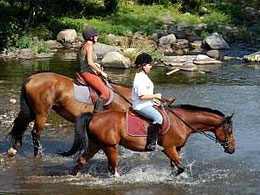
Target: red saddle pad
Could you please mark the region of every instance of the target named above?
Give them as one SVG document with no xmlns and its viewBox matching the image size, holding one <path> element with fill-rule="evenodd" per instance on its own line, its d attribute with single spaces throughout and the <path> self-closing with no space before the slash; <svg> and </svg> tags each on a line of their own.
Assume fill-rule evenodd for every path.
<svg viewBox="0 0 260 195">
<path fill-rule="evenodd" d="M 132 112 L 133 111 L 128 111 L 126 114 L 126 131 L 128 135 L 133 136 L 147 136 L 147 129 L 151 122 L 147 119 L 146 119 L 139 115 Z M 169 119 L 167 115 L 164 110 L 163 112 L 161 109 L 160 113 L 162 114 L 163 118 L 163 123 L 162 127 L 164 128 L 160 128 L 159 133 L 160 135 L 164 134 L 169 130 L 170 124 Z"/>
</svg>

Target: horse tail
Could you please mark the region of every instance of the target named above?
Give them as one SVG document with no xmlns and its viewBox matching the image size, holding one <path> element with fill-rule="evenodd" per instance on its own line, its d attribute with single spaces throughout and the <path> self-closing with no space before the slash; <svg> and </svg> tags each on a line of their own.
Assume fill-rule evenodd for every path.
<svg viewBox="0 0 260 195">
<path fill-rule="evenodd" d="M 22 87 L 20 97 L 20 111 L 17 117 L 15 118 L 11 132 L 9 134 L 13 140 L 17 141 L 21 141 L 25 130 L 26 130 L 30 122 L 34 120 L 35 118 L 35 114 L 32 108 L 26 95 L 26 86 L 29 81 L 29 79 L 26 79 L 23 84 Z"/>
<path fill-rule="evenodd" d="M 72 148 L 68 151 L 60 153 L 58 154 L 65 157 L 71 156 L 77 152 L 81 153 L 82 151 L 86 151 L 86 150 L 88 147 L 88 134 L 89 124 L 93 116 L 93 114 L 91 113 L 83 113 L 77 117 L 75 125 L 75 131 L 74 142 Z"/>
</svg>

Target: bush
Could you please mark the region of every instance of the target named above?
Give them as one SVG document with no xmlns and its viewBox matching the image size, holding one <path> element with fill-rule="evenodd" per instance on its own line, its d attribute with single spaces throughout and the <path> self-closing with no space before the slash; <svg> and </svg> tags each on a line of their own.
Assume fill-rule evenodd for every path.
<svg viewBox="0 0 260 195">
<path fill-rule="evenodd" d="M 49 53 L 50 51 L 50 49 L 48 45 L 42 40 L 39 41 L 37 37 L 34 37 L 30 35 L 27 35 L 22 37 L 17 41 L 16 46 L 16 47 L 21 49 L 26 48 L 30 48 L 35 54 L 40 53 Z"/>
</svg>

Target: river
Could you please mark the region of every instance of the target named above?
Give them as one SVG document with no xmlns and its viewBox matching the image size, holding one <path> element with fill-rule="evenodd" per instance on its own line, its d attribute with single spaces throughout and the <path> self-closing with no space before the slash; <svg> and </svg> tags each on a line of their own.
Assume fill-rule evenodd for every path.
<svg viewBox="0 0 260 195">
<path fill-rule="evenodd" d="M 165 75 L 168 69 L 162 67 L 154 68 L 150 77 L 155 82 L 156 90 L 162 92 L 163 96 L 173 95 L 176 99 L 176 104 L 190 104 L 217 109 L 228 115 L 234 112 L 233 122 L 236 144 L 236 152 L 232 155 L 224 153 L 222 147 L 200 134 L 192 135 L 181 152 L 182 161 L 189 168 L 179 177 L 170 176 L 171 170 L 169 160 L 163 153 L 159 151 L 144 153 L 133 152 L 121 147 L 119 154 L 119 178 L 110 177 L 107 172 L 107 163 L 105 155 L 101 152 L 96 155 L 81 172 L 79 176 L 70 176 L 69 172 L 75 163 L 75 158 L 63 158 L 57 155 L 57 152 L 67 150 L 72 144 L 74 132 L 74 126 L 55 114 L 51 113 L 41 139 L 44 150 L 42 159 L 34 159 L 30 133 L 31 127 L 25 132 L 23 148 L 15 158 L 7 159 L 6 153 L 11 144 L 10 140 L 6 137 L 14 119 L 19 110 L 19 95 L 23 79 L 34 72 L 41 71 L 51 71 L 73 77 L 77 68 L 78 60 L 75 53 L 64 52 L 55 54 L 52 59 L 30 60 L 0 60 L 0 190 L 0 194 L 85 194 L 96 195 L 101 194 L 148 195 L 156 194 L 165 195 L 172 194 L 176 195 L 183 194 L 209 194 L 213 195 L 224 194 L 260 194 L 260 94 L 260 65 L 254 64 L 246 64 L 239 61 L 224 62 L 220 67 L 211 68 L 204 74 L 198 73 L 178 72 L 170 76 Z M 126 84 L 131 84 L 134 74 L 134 70 L 122 70 L 108 69 L 107 71 L 111 79 Z M 14 98 L 18 101 L 15 105 L 9 105 L 9 99 Z"/>
</svg>

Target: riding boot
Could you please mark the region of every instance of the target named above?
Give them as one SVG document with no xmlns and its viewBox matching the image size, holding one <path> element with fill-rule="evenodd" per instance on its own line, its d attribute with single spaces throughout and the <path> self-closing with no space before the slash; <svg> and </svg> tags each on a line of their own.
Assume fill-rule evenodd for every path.
<svg viewBox="0 0 260 195">
<path fill-rule="evenodd" d="M 146 150 L 148 151 L 152 151 L 156 149 L 156 145 L 158 137 L 159 129 L 162 126 L 159 124 L 151 124 L 148 128 L 148 133 L 146 146 Z"/>
<path fill-rule="evenodd" d="M 99 97 L 96 102 L 94 106 L 94 111 L 92 112 L 96 113 L 104 111 L 103 110 L 104 104 L 104 100 L 103 99 Z"/>
</svg>

